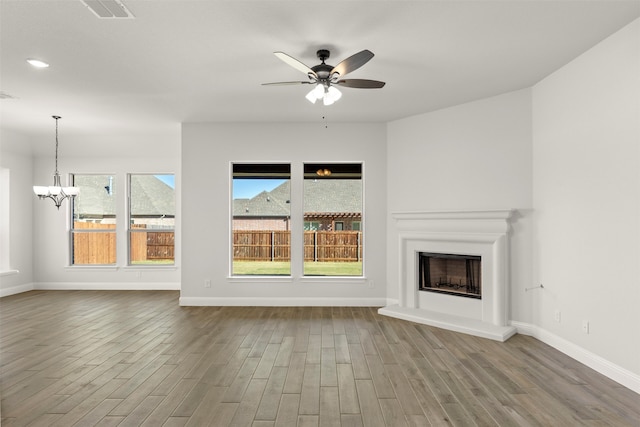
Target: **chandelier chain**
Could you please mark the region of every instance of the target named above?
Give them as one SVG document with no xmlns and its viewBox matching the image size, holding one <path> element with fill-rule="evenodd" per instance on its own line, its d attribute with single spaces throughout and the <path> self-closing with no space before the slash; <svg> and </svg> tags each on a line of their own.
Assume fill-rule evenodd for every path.
<svg viewBox="0 0 640 427">
<path fill-rule="evenodd" d="M 56 176 L 59 172 L 58 171 L 58 120 L 62 117 L 58 116 L 53 116 L 56 122 L 56 135 L 55 140 L 56 138 L 55 155 L 55 172 Z"/>
</svg>

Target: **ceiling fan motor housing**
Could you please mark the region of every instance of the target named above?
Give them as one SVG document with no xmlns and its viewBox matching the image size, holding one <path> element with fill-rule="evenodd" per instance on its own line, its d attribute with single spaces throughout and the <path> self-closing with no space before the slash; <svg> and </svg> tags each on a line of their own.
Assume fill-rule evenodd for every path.
<svg viewBox="0 0 640 427">
<path fill-rule="evenodd" d="M 322 80 L 327 80 L 330 76 L 331 71 L 334 67 L 330 65 L 325 64 L 325 60 L 330 57 L 330 51 L 325 49 L 321 49 L 317 51 L 317 57 L 321 60 L 321 64 L 311 67 L 311 68 L 317 75 L 319 80 L 324 81 Z"/>
<path fill-rule="evenodd" d="M 335 67 L 329 65 L 322 63 L 324 64 L 317 65 L 311 68 L 317 75 L 318 76 L 318 80 L 326 80 L 329 78 L 331 70 Z"/>
</svg>

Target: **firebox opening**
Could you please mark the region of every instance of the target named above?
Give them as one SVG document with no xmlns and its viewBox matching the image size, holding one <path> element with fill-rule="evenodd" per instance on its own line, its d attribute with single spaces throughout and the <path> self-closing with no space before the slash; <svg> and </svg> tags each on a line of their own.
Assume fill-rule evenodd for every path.
<svg viewBox="0 0 640 427">
<path fill-rule="evenodd" d="M 422 291 L 442 293 L 447 294 L 461 296 L 470 298 L 481 299 L 481 257 L 472 255 L 461 255 L 419 252 L 418 266 L 419 270 L 418 290 Z"/>
</svg>

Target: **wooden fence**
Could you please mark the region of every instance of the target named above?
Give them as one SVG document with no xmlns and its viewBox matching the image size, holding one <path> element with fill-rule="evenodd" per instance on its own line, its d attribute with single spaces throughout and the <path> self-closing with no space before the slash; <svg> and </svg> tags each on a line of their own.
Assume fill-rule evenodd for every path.
<svg viewBox="0 0 640 427">
<path fill-rule="evenodd" d="M 96 230 L 104 230 L 107 232 L 87 232 L 73 233 L 73 264 L 76 265 L 112 264 L 116 264 L 116 239 L 115 224 L 100 224 L 84 222 L 74 222 L 74 229 L 79 230 L 87 230 L 91 229 Z"/>
<path fill-rule="evenodd" d="M 304 261 L 330 262 L 353 262 L 362 260 L 363 245 L 361 231 L 304 231 Z M 290 261 L 290 250 L 291 232 L 277 230 L 273 231 L 265 230 L 233 230 L 233 260 L 259 261 Z"/>
<path fill-rule="evenodd" d="M 323 262 L 348 262 L 361 261 L 363 252 L 362 231 L 304 231 L 304 260 Z M 258 230 L 254 231 L 238 230 L 233 232 L 233 248 L 234 260 L 264 261 L 289 261 L 291 256 L 290 247 L 291 235 L 290 231 L 274 231 Z M 77 230 L 105 230 L 105 232 L 85 232 L 73 233 L 73 264 L 78 265 L 116 264 L 116 233 L 114 224 L 99 224 L 83 222 L 76 222 L 73 228 Z M 130 262 L 135 263 L 150 261 L 174 260 L 174 232 L 165 232 L 149 231 L 147 232 L 132 232 L 130 244 L 131 257 Z M 145 228 L 143 224 L 135 228 Z"/>
<path fill-rule="evenodd" d="M 116 264 L 116 241 L 115 224 L 101 224 L 82 222 L 74 222 L 74 230 L 105 230 L 105 232 L 85 232 L 73 233 L 73 264 L 82 265 Z M 139 263 L 149 261 L 174 260 L 174 232 L 162 232 L 150 231 L 148 232 L 132 232 L 130 241 L 131 263 Z M 145 228 L 145 225 L 134 225 L 133 228 Z"/>
</svg>

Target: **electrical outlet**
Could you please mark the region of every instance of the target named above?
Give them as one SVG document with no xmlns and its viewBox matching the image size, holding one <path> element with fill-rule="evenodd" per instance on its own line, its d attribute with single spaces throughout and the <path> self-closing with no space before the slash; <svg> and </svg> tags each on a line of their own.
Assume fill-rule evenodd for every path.
<svg viewBox="0 0 640 427">
<path fill-rule="evenodd" d="M 374 282 L 373 280 L 369 280 L 368 283 L 368 287 L 370 288 L 374 288 Z"/>
<path fill-rule="evenodd" d="M 209 279 L 205 279 L 204 283 L 204 287 L 206 288 L 210 288 L 211 286 L 211 280 Z"/>
<path fill-rule="evenodd" d="M 585 334 L 589 334 L 589 321 L 587 320 L 583 320 L 582 323 L 582 327 L 583 331 Z"/>
<path fill-rule="evenodd" d="M 562 322 L 561 321 L 561 314 L 560 310 L 555 310 L 554 315 L 554 320 L 558 323 Z"/>
</svg>

